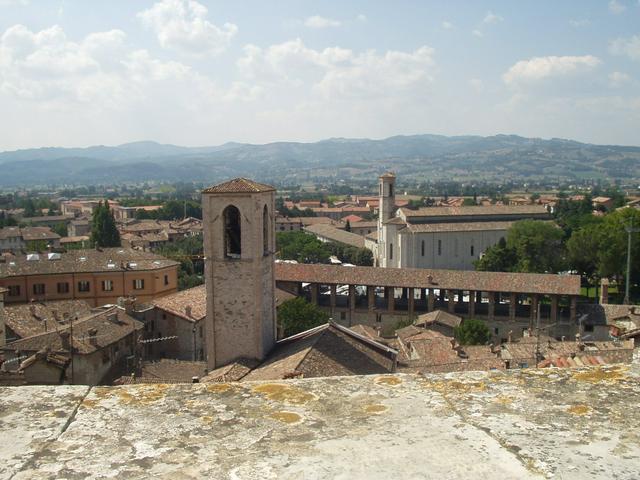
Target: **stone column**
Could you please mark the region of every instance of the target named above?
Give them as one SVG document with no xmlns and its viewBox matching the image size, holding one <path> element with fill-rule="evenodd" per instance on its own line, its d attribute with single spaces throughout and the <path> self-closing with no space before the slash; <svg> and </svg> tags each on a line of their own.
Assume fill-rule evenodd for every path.
<svg viewBox="0 0 640 480">
<path fill-rule="evenodd" d="M 448 309 L 449 313 L 455 313 L 455 304 L 454 291 L 452 290 L 447 290 L 448 300 Z"/>
<path fill-rule="evenodd" d="M 474 291 L 469 291 L 469 301 L 468 314 L 471 318 L 475 317 L 476 292 Z"/>
<path fill-rule="evenodd" d="M 558 319 L 558 295 L 552 295 L 551 298 L 551 319 L 550 317 L 551 323 L 556 323 Z"/>
<path fill-rule="evenodd" d="M 434 289 L 429 289 L 428 292 L 428 299 L 427 308 L 428 312 L 430 312 L 434 311 L 435 307 L 435 296 Z"/>
<path fill-rule="evenodd" d="M 495 320 L 495 292 L 488 292 L 488 298 L 489 302 L 488 307 L 488 319 L 491 321 Z"/>
<path fill-rule="evenodd" d="M 388 312 L 394 312 L 395 308 L 395 300 L 394 289 L 391 287 L 385 287 L 387 294 Z"/>
<path fill-rule="evenodd" d="M 331 285 L 330 286 L 330 308 L 332 319 L 333 317 L 335 321 L 336 296 L 336 291 L 337 287 L 335 284 Z"/>
<path fill-rule="evenodd" d="M 532 294 L 531 297 L 531 306 L 530 317 L 532 322 L 535 322 L 537 318 L 537 311 L 539 307 L 539 298 L 537 294 Z"/>
<path fill-rule="evenodd" d="M 414 310 L 414 288 L 408 288 L 408 293 L 407 291 L 408 297 L 408 314 L 410 318 L 413 316 Z"/>
<path fill-rule="evenodd" d="M 367 286 L 368 307 L 369 311 L 373 311 L 375 308 L 375 287 L 371 286 Z"/>
<path fill-rule="evenodd" d="M 570 322 L 575 323 L 577 316 L 577 297 L 575 296 L 571 296 L 570 299 Z"/>
<path fill-rule="evenodd" d="M 319 285 L 315 283 L 310 284 L 311 294 L 311 303 L 315 305 L 318 305 L 319 295 Z"/>
<path fill-rule="evenodd" d="M 509 308 L 509 320 L 513 322 L 514 321 L 515 321 L 516 316 L 517 294 L 515 293 L 510 293 Z"/>
<path fill-rule="evenodd" d="M 356 308 L 356 286 L 354 285 L 349 285 L 349 326 L 351 326 L 353 321 L 353 315 Z"/>
</svg>

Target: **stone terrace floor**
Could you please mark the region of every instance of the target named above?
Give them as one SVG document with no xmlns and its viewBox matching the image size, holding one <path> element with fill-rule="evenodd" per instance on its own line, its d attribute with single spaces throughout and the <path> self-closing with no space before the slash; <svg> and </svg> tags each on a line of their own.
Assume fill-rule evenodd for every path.
<svg viewBox="0 0 640 480">
<path fill-rule="evenodd" d="M 534 370 L 460 373 L 428 376 L 398 375 L 312 379 L 270 383 L 171 385 L 135 385 L 119 387 L 7 387 L 0 389 L 0 479 L 66 478 L 277 479 L 360 479 L 412 478 L 417 479 L 482 478 L 517 479 L 540 478 L 577 479 L 638 478 L 640 470 L 640 419 L 635 410 L 640 403 L 640 364 L 571 370 Z"/>
</svg>

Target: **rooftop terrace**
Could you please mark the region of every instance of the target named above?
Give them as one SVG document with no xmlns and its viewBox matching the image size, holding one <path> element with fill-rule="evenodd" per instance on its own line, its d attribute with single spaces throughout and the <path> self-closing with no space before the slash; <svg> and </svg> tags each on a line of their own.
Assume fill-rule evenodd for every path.
<svg viewBox="0 0 640 480">
<path fill-rule="evenodd" d="M 308 379 L 266 383 L 169 385 L 134 385 L 119 387 L 5 387 L 0 390 L 0 478 L 213 478 L 486 478 L 519 479 L 544 478 L 581 479 L 636 478 L 640 463 L 640 419 L 632 409 L 640 400 L 640 365 L 627 366 L 462 373 L 429 376 L 395 375 Z"/>
</svg>

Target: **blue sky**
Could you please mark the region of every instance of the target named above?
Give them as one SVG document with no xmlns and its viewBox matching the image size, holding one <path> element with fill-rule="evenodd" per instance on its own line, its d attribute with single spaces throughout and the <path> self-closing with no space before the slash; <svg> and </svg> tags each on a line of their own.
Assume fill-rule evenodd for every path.
<svg viewBox="0 0 640 480">
<path fill-rule="evenodd" d="M 0 150 L 45 146 L 80 146 L 148 140 L 185 145 L 210 145 L 230 142 L 312 141 L 330 137 L 383 137 L 400 134 L 434 133 L 450 135 L 511 133 L 535 137 L 561 137 L 596 143 L 640 144 L 640 0 L 463 2 L 459 1 L 303 1 L 109 0 L 0 0 Z"/>
</svg>

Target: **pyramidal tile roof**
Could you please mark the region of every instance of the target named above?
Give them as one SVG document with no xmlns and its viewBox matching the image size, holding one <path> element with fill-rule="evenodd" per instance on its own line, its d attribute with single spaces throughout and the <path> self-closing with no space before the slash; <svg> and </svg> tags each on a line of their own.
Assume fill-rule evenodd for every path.
<svg viewBox="0 0 640 480">
<path fill-rule="evenodd" d="M 269 185 L 263 184 L 244 178 L 236 178 L 231 180 L 212 186 L 202 191 L 202 193 L 257 193 L 273 191 L 276 189 Z"/>
</svg>

